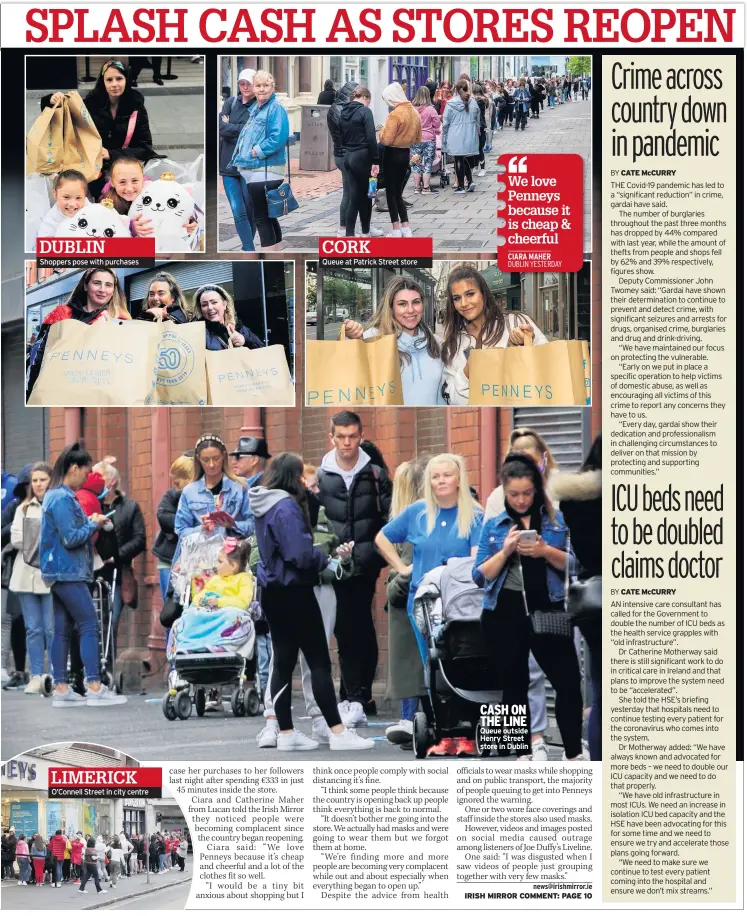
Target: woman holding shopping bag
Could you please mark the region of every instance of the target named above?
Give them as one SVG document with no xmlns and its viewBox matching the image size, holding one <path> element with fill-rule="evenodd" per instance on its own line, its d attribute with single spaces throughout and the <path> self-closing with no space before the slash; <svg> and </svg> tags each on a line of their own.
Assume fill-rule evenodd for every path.
<svg viewBox="0 0 747 916">
<path fill-rule="evenodd" d="M 284 107 L 275 95 L 275 78 L 265 70 L 255 72 L 253 82 L 256 101 L 237 141 L 235 151 L 228 167 L 237 169 L 247 184 L 262 251 L 277 250 L 283 238 L 279 220 L 269 214 L 267 193 L 283 186 L 286 173 L 290 185 L 290 166 L 286 150 L 290 132 L 289 119 Z"/>
<path fill-rule="evenodd" d="M 194 303 L 192 309 L 191 321 L 202 321 L 205 325 L 206 349 L 213 351 L 223 350 L 233 347 L 246 347 L 250 349 L 258 349 L 264 347 L 264 343 L 245 326 L 237 315 L 233 299 L 225 289 L 217 285 L 207 284 L 199 288 L 194 295 Z"/>
<path fill-rule="evenodd" d="M 127 307 L 127 301 L 118 278 L 113 269 L 106 268 L 89 268 L 82 273 L 67 303 L 56 307 L 44 318 L 41 329 L 28 357 L 27 370 L 27 399 L 33 389 L 40 371 L 49 330 L 55 323 L 68 319 L 77 320 L 89 325 L 99 321 L 120 320 L 130 320 L 131 317 Z"/>
</svg>

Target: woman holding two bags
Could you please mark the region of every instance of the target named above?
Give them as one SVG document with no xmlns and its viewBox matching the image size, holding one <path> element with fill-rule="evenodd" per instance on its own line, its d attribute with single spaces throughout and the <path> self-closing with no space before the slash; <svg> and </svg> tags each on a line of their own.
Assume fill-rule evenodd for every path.
<svg viewBox="0 0 747 916">
<path fill-rule="evenodd" d="M 247 184 L 262 251 L 278 250 L 282 239 L 282 231 L 278 219 L 269 214 L 268 193 L 280 188 L 284 183 L 286 171 L 290 188 L 290 164 L 286 157 L 286 148 L 290 133 L 289 119 L 284 107 L 276 97 L 274 77 L 264 69 L 255 72 L 253 81 L 256 103 L 250 110 L 248 119 L 239 136 L 233 157 L 228 165 L 229 169 L 236 168 Z"/>
<path fill-rule="evenodd" d="M 16 511 L 11 528 L 11 544 L 17 551 L 9 588 L 17 595 L 20 602 L 26 630 L 26 643 L 31 669 L 31 678 L 23 693 L 28 694 L 42 694 L 42 682 L 45 648 L 50 671 L 52 660 L 52 643 L 54 635 L 54 618 L 50 588 L 44 583 L 39 566 L 39 547 L 42 513 L 42 502 L 52 476 L 52 468 L 44 462 L 38 462 L 32 466 L 29 487 L 25 498 Z"/>
</svg>

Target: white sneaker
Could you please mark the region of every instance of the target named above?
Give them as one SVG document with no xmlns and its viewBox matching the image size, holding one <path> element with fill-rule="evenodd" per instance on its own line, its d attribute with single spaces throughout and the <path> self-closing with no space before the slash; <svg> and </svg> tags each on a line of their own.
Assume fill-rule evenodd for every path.
<svg viewBox="0 0 747 916">
<path fill-rule="evenodd" d="M 338 229 L 336 235 L 336 237 L 340 238 L 346 236 L 346 230 L 344 229 Z"/>
<path fill-rule="evenodd" d="M 590 754 L 588 744 L 586 741 L 582 741 L 582 748 L 581 752 L 577 757 L 568 759 L 564 751 L 563 755 L 562 760 L 565 761 L 570 759 L 570 761 L 590 761 Z"/>
<path fill-rule="evenodd" d="M 313 739 L 320 743 L 328 744 L 329 742 L 330 730 L 323 716 L 314 716 L 312 723 L 312 735 Z"/>
<path fill-rule="evenodd" d="M 413 235 L 412 229 L 408 227 L 409 228 L 403 228 L 401 231 L 403 237 L 412 237 Z"/>
<path fill-rule="evenodd" d="M 98 706 L 121 705 L 127 703 L 127 699 L 124 695 L 119 695 L 104 684 L 101 684 L 98 691 L 94 691 L 89 688 L 87 695 L 86 702 L 88 706 Z"/>
<path fill-rule="evenodd" d="M 102 894 L 106 894 L 109 892 L 105 889 L 102 889 L 96 893 Z"/>
<path fill-rule="evenodd" d="M 385 235 L 384 231 L 374 227 L 370 227 L 369 233 L 370 237 L 384 237 Z"/>
<path fill-rule="evenodd" d="M 68 687 L 67 691 L 60 693 L 54 691 L 52 702 L 52 706 L 56 708 L 62 708 L 80 705 L 86 705 L 87 701 L 86 697 L 82 696 Z"/>
<path fill-rule="evenodd" d="M 479 177 L 484 177 L 486 173 L 486 171 L 484 168 L 480 168 L 482 169 L 478 170 L 477 175 Z"/>
<path fill-rule="evenodd" d="M 315 740 L 294 729 L 294 730 L 287 734 L 283 734 L 279 733 L 277 737 L 277 747 L 278 751 L 304 751 L 316 749 L 320 744 Z"/>
<path fill-rule="evenodd" d="M 205 712 L 214 712 L 223 710 L 223 701 L 218 699 L 211 699 L 206 701 L 205 708 Z"/>
<path fill-rule="evenodd" d="M 338 734 L 330 732 L 329 742 L 331 751 L 338 751 L 371 749 L 375 746 L 373 739 L 361 738 L 354 729 L 347 727 L 342 733 Z M 361 705 L 359 704 L 350 704 L 353 705 Z"/>
<path fill-rule="evenodd" d="M 368 725 L 367 718 L 361 703 L 345 701 L 345 704 L 340 704 L 338 708 L 343 725 L 347 728 L 355 728 Z"/>
<path fill-rule="evenodd" d="M 84 889 L 79 889 L 79 891 L 78 892 L 82 894 L 88 894 L 88 891 Z"/>
<path fill-rule="evenodd" d="M 4 685 L 10 680 L 10 676 L 6 668 L 2 668 L 0 675 L 0 685 Z"/>
<path fill-rule="evenodd" d="M 548 748 L 543 738 L 541 737 L 535 739 L 532 743 L 532 754 L 529 759 L 541 762 L 545 762 L 549 760 L 548 752 Z"/>
<path fill-rule="evenodd" d="M 402 237 L 403 235 L 402 231 L 400 230 L 391 230 L 390 232 L 386 234 L 386 237 Z"/>
<path fill-rule="evenodd" d="M 387 740 L 394 744 L 402 744 L 412 740 L 413 734 L 413 721 L 401 719 L 398 723 L 387 728 L 385 732 Z"/>
<path fill-rule="evenodd" d="M 41 676 L 37 675 L 31 678 L 29 682 L 24 691 L 25 694 L 41 694 L 42 690 L 42 680 Z"/>
<path fill-rule="evenodd" d="M 279 727 L 276 719 L 268 719 L 264 727 L 257 736 L 257 743 L 259 748 L 276 748 L 279 731 Z"/>
</svg>

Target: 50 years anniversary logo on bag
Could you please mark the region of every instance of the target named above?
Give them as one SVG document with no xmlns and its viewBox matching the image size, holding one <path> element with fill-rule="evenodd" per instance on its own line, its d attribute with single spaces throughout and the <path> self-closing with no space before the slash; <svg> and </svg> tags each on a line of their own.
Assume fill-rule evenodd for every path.
<svg viewBox="0 0 747 916">
<path fill-rule="evenodd" d="M 158 346 L 157 357 L 157 379 L 159 385 L 174 386 L 184 383 L 194 372 L 196 361 L 195 350 L 189 342 L 173 332 L 166 331 Z"/>
</svg>

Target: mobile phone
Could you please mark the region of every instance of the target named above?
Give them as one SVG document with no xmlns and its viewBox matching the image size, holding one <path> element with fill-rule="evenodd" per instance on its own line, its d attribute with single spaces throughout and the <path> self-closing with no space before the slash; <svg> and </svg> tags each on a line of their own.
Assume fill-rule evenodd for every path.
<svg viewBox="0 0 747 916">
<path fill-rule="evenodd" d="M 104 517 L 109 518 L 113 517 L 116 513 L 116 510 L 113 510 L 108 513 L 106 513 Z"/>
<path fill-rule="evenodd" d="M 537 537 L 537 531 L 533 529 L 521 531 L 519 539 L 519 543 L 523 545 L 530 545 L 536 543 Z"/>
</svg>

